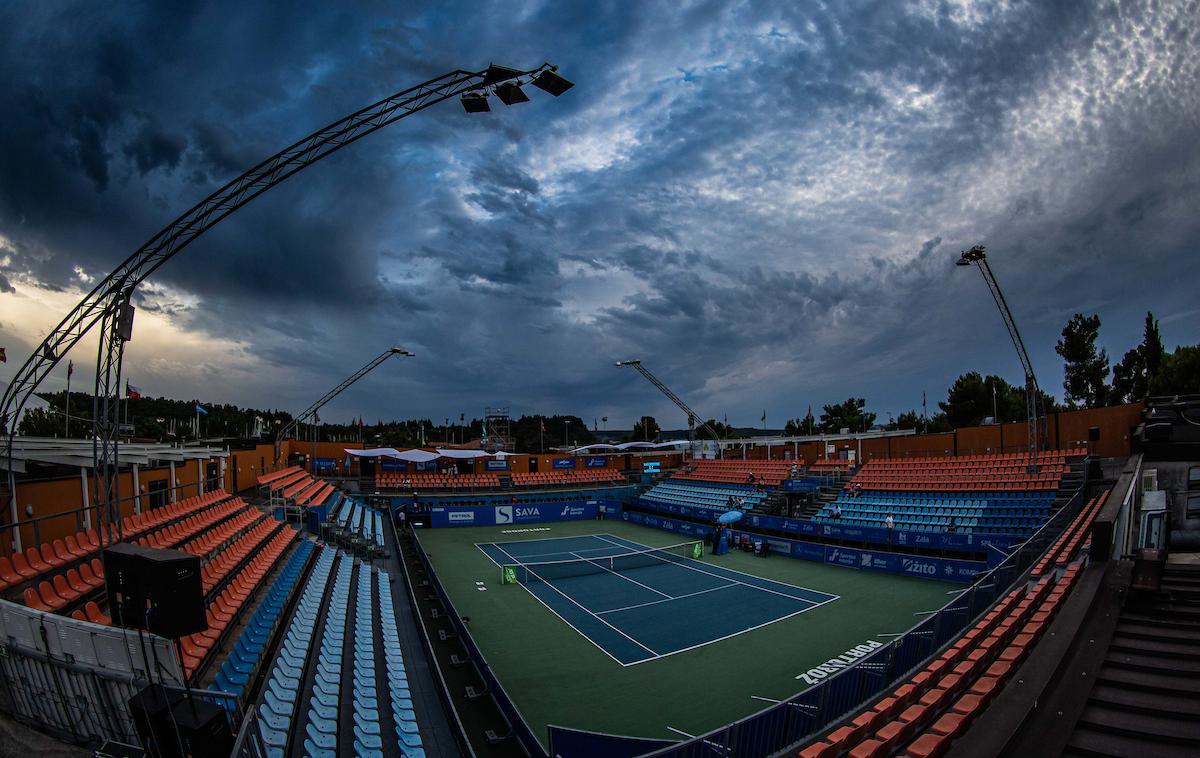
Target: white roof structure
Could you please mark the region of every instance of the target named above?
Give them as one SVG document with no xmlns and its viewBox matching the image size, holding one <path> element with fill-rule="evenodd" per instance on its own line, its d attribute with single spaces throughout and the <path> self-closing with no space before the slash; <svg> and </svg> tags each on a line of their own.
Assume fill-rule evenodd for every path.
<svg viewBox="0 0 1200 758">
<path fill-rule="evenodd" d="M 26 463 L 39 463 L 86 468 L 91 468 L 93 461 L 93 442 L 89 439 L 66 439 L 17 436 L 13 438 L 12 471 L 16 473 L 26 473 Z M 179 462 L 229 457 L 229 449 L 203 445 L 180 447 L 162 443 L 123 443 L 118 446 L 118 465 L 147 465 L 157 462 Z M 0 470 L 8 470 L 8 460 L 4 453 L 4 447 L 0 447 Z M 0 436 L 0 446 L 7 445 L 8 439 Z"/>
</svg>

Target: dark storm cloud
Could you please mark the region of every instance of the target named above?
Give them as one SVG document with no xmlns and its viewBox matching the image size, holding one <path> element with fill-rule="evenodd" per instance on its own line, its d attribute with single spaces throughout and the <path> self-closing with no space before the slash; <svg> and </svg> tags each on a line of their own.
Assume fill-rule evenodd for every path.
<svg viewBox="0 0 1200 758">
<path fill-rule="evenodd" d="M 0 9 L 0 113 L 0 293 L 21 284 L 67 289 L 110 269 L 184 209 L 289 141 L 383 96 L 452 68 L 554 61 L 579 85 L 557 101 L 531 89 L 532 104 L 471 118 L 449 102 L 366 138 L 255 200 L 161 269 L 139 294 L 140 307 L 207 334 L 235 339 L 264 366 L 227 386 L 205 381 L 215 399 L 299 407 L 392 343 L 414 348 L 420 357 L 372 376 L 344 405 L 346 413 L 456 415 L 491 402 L 512 402 L 517 412 L 560 410 L 628 419 L 648 410 L 673 418 L 670 406 L 610 361 L 637 356 L 709 414 L 756 419 L 765 404 L 772 420 L 854 392 L 887 410 L 908 410 L 923 387 L 935 398 L 964 369 L 1016 373 L 984 283 L 951 265 L 959 248 L 986 241 L 1047 388 L 1059 384 L 1052 340 L 1074 308 L 1100 309 L 1116 355 L 1129 346 L 1147 306 L 1182 314 L 1166 341 L 1187 341 L 1198 323 L 1177 283 L 1195 273 L 1198 45 L 1194 5 L 929 2 L 900 4 L 632 4 L 294 4 L 286 10 L 234 4 L 151 4 L 114 11 L 84 3 Z M 186 374 L 146 361 L 164 388 L 190 386 Z M 1152 300 L 1124 290 L 1131 280 L 1157 293 Z"/>
</svg>

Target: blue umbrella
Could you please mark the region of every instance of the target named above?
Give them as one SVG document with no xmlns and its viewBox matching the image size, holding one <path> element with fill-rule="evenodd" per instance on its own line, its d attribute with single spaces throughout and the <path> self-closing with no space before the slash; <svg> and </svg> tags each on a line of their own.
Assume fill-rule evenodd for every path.
<svg viewBox="0 0 1200 758">
<path fill-rule="evenodd" d="M 718 523 L 726 524 L 735 522 L 739 520 L 743 517 L 744 513 L 738 510 L 730 510 L 718 517 Z"/>
</svg>

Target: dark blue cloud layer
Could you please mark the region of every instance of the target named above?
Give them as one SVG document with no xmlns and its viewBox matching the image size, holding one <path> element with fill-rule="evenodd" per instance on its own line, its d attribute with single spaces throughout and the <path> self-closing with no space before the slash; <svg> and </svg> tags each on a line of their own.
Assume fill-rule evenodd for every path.
<svg viewBox="0 0 1200 758">
<path fill-rule="evenodd" d="M 117 11 L 81 2 L 0 9 L 0 113 L 0 234 L 6 242 L 0 296 L 17 280 L 58 289 L 110 268 L 198 198 L 297 137 L 384 95 L 452 68 L 554 61 L 579 85 L 560 100 L 535 92 L 531 104 L 470 118 L 451 102 L 375 134 L 256 200 L 162 269 L 142 294 L 142 305 L 215 335 L 243 337 L 257 355 L 288 370 L 289 382 L 205 379 L 213 398 L 298 408 L 390 343 L 413 347 L 421 357 L 369 380 L 337 409 L 348 414 L 443 416 L 510 401 L 518 412 L 559 410 L 628 420 L 644 412 L 677 415 L 634 375 L 611 368 L 612 359 L 639 356 L 701 411 L 748 424 L 766 407 L 772 421 L 853 393 L 895 413 L 918 405 L 923 388 L 935 398 L 964 369 L 1015 375 L 1018 370 L 982 281 L 949 265 L 959 248 L 986 241 L 1047 388 L 1060 383 L 1053 339 L 1073 310 L 1099 310 L 1112 355 L 1133 343 L 1147 307 L 1164 316 L 1167 342 L 1194 341 L 1200 322 L 1186 281 L 1197 281 L 1197 20 L 1187 5 L 1043 3 L 929 3 L 767 7 L 738 3 L 525 5 L 296 3 L 284 9 L 230 3 L 133 5 Z M 166 395 L 192 378 L 166 371 L 149 379 Z M 199 307 L 167 302 L 164 287 L 196 296 Z"/>
</svg>

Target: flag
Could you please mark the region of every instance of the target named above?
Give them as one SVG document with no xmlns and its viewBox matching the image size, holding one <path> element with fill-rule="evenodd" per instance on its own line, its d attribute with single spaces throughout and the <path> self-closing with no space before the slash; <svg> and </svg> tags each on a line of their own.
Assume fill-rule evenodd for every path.
<svg viewBox="0 0 1200 758">
<path fill-rule="evenodd" d="M 73 361 L 69 361 L 67 371 L 68 380 L 72 376 L 73 372 Z"/>
<path fill-rule="evenodd" d="M 315 411 L 314 411 L 313 415 L 313 419 L 315 424 L 319 424 L 320 422 L 319 414 Z"/>
<path fill-rule="evenodd" d="M 812 417 L 812 410 L 811 401 L 808 405 L 808 407 L 806 417 Z"/>
<path fill-rule="evenodd" d="M 202 405 L 197 404 L 195 409 L 197 414 L 202 414 L 207 415 L 208 411 L 201 406 Z"/>
<path fill-rule="evenodd" d="M 766 423 L 766 414 L 765 409 L 762 414 L 762 416 L 760 420 L 762 423 Z"/>
<path fill-rule="evenodd" d="M 7 362 L 6 351 L 4 347 L 0 347 L 0 362 Z"/>
<path fill-rule="evenodd" d="M 126 387 L 126 397 L 132 399 L 142 399 L 143 395 L 141 389 L 131 384 L 127 380 Z"/>
</svg>

